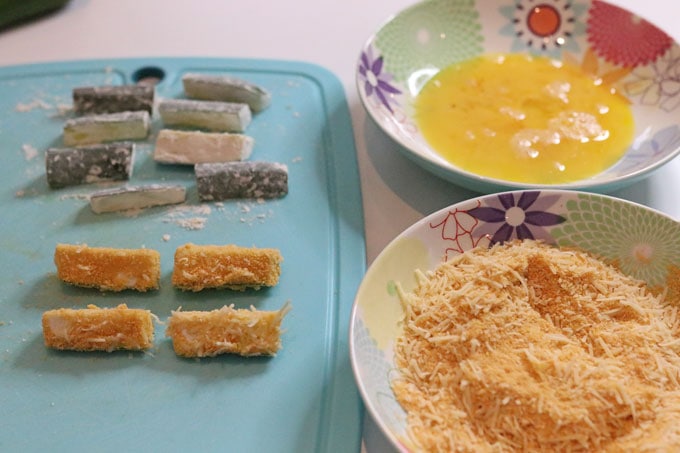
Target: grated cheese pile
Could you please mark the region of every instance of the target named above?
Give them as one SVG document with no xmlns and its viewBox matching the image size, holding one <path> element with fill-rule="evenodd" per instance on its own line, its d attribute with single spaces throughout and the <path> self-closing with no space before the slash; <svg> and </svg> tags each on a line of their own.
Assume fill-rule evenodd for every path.
<svg viewBox="0 0 680 453">
<path fill-rule="evenodd" d="M 665 294 L 653 294 L 645 284 L 582 252 L 555 248 L 535 241 L 518 241 L 489 248 L 478 248 L 455 257 L 427 274 L 417 271 L 418 283 L 412 293 L 399 292 L 405 309 L 403 331 L 395 346 L 395 361 L 401 376 L 391 381 L 396 397 L 407 413 L 409 439 L 418 451 L 522 452 L 595 451 L 613 452 L 680 451 L 680 322 L 676 306 L 665 301 Z"/>
</svg>

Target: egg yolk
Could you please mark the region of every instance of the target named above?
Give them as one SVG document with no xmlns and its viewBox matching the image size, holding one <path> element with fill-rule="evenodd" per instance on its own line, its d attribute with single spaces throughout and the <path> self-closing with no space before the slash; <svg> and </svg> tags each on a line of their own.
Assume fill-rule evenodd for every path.
<svg viewBox="0 0 680 453">
<path fill-rule="evenodd" d="M 487 177 L 510 181 L 537 184 L 553 184 L 566 183 L 594 176 L 612 165 L 623 155 L 633 138 L 634 124 L 632 112 L 628 100 L 599 79 L 585 73 L 580 67 L 547 58 L 518 54 L 483 55 L 443 69 L 427 82 L 415 100 L 415 119 L 425 139 L 438 154 L 461 169 Z"/>
</svg>

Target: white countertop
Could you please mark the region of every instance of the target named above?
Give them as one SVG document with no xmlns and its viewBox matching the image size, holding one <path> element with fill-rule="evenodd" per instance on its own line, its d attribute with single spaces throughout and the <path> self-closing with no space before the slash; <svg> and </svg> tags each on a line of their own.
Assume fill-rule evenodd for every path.
<svg viewBox="0 0 680 453">
<path fill-rule="evenodd" d="M 401 231 L 430 212 L 475 195 L 427 173 L 402 156 L 397 147 L 367 116 L 358 98 L 354 76 L 357 58 L 361 47 L 369 36 L 393 14 L 414 2 L 410 0 L 291 0 L 287 1 L 255 0 L 240 1 L 218 0 L 191 1 L 187 0 L 72 0 L 65 9 L 39 20 L 0 32 L 0 65 L 85 59 L 141 57 L 221 57 L 264 58 L 305 61 L 323 66 L 333 72 L 343 83 L 352 115 L 362 186 L 368 264 Z M 680 218 L 680 206 L 676 194 L 680 193 L 680 160 L 676 159 L 645 180 L 612 194 L 651 206 L 676 218 Z M 680 14 L 680 2 L 668 0 L 608 0 L 647 18 L 680 42 L 680 28 L 676 25 Z M 393 451 L 367 414 L 365 430 L 365 448 L 370 453 Z"/>
</svg>

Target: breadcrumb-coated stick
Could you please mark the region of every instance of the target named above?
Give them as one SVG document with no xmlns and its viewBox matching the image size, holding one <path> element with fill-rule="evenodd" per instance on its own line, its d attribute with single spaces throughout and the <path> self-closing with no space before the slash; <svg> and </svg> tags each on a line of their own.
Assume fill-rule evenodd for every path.
<svg viewBox="0 0 680 453">
<path fill-rule="evenodd" d="M 121 304 L 114 308 L 100 308 L 94 305 L 90 305 L 85 309 L 72 309 L 62 308 L 43 312 L 42 323 L 44 342 L 47 347 L 60 350 L 89 351 L 102 351 L 111 352 L 115 350 L 144 350 L 150 348 L 153 344 L 154 335 L 153 316 L 149 310 L 128 308 L 126 304 Z"/>
<path fill-rule="evenodd" d="M 172 338 L 173 348 L 177 356 L 188 357 L 210 357 L 222 354 L 235 354 L 246 356 L 268 355 L 273 356 L 281 347 L 281 322 L 284 317 L 291 309 L 290 303 L 286 302 L 281 309 L 274 311 L 259 311 L 252 307 L 248 309 L 235 309 L 233 305 L 210 311 L 173 311 L 167 322 L 166 336 Z"/>
<path fill-rule="evenodd" d="M 150 249 L 126 249 L 99 247 L 89 247 L 85 245 L 57 244 L 54 257 L 58 278 L 64 282 L 78 286 L 97 288 L 104 291 L 121 291 L 127 289 L 133 289 L 139 291 L 145 291 L 159 288 L 160 280 L 160 255 L 158 251 Z"/>
<path fill-rule="evenodd" d="M 275 286 L 278 282 L 280 274 L 280 264 L 283 260 L 279 250 L 268 248 L 242 247 L 235 245 L 197 245 L 189 243 L 176 248 L 172 278 L 172 284 L 176 287 L 183 290 L 200 291 L 207 288 L 227 288 L 241 290 L 248 287 L 259 288 L 263 286 Z"/>
</svg>

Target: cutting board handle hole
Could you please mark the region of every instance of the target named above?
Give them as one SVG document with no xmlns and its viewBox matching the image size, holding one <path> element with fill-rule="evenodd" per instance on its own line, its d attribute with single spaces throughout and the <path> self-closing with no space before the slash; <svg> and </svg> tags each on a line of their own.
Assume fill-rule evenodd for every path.
<svg viewBox="0 0 680 453">
<path fill-rule="evenodd" d="M 165 75 L 165 71 L 158 67 L 149 66 L 137 69 L 132 75 L 132 81 L 137 84 L 150 85 L 156 85 L 164 79 Z"/>
</svg>

